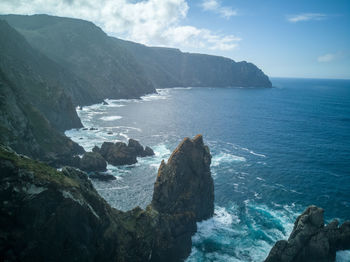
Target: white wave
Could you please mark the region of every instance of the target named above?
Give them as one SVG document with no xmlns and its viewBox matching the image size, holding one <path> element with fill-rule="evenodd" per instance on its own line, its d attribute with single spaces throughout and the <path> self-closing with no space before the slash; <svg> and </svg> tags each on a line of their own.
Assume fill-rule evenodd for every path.
<svg viewBox="0 0 350 262">
<path fill-rule="evenodd" d="M 142 158 L 138 158 L 138 163 L 139 161 L 140 165 L 147 165 L 157 170 L 162 160 L 167 160 L 171 154 L 171 152 L 167 147 L 165 144 L 160 144 L 158 145 L 152 147 L 152 148 L 155 154 L 154 156 L 146 157 Z"/>
<path fill-rule="evenodd" d="M 117 120 L 123 118 L 120 116 L 104 116 L 106 117 L 102 117 L 99 119 L 106 121 L 112 121 Z"/>
<path fill-rule="evenodd" d="M 119 187 L 113 187 L 105 188 L 101 188 L 97 189 L 100 191 L 103 190 L 117 190 L 126 189 L 130 187 L 128 186 L 121 186 Z"/>
<path fill-rule="evenodd" d="M 214 167 L 218 166 L 223 163 L 241 162 L 245 162 L 246 160 L 246 158 L 239 156 L 238 156 L 231 154 L 222 152 L 213 156 L 211 166 Z"/>
<path fill-rule="evenodd" d="M 266 157 L 266 155 L 257 153 L 247 148 L 241 147 L 241 149 L 248 152 L 253 155 L 261 157 Z"/>
<path fill-rule="evenodd" d="M 170 97 L 169 94 L 169 90 L 167 89 L 156 89 L 157 93 L 153 94 L 149 94 L 147 95 L 141 96 L 141 100 L 144 101 L 150 101 L 159 100 L 168 99 Z"/>
<path fill-rule="evenodd" d="M 175 87 L 170 89 L 179 90 L 190 90 L 193 88 L 191 87 Z"/>
<path fill-rule="evenodd" d="M 350 260 L 350 250 L 346 250 L 348 251 L 338 251 L 336 254 L 336 262 L 349 262 Z"/>
</svg>

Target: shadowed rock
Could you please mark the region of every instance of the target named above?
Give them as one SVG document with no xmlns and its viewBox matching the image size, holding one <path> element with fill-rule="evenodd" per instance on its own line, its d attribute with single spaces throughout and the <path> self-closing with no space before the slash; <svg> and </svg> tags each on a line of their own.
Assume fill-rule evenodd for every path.
<svg viewBox="0 0 350 262">
<path fill-rule="evenodd" d="M 139 142 L 133 139 L 129 139 L 128 144 L 121 142 L 111 143 L 113 142 L 104 142 L 99 149 L 96 145 L 92 150 L 93 152 L 97 152 L 101 154 L 106 161 L 111 164 L 116 166 L 123 165 L 129 165 L 137 163 L 137 157 L 142 157 L 155 155 L 152 149 L 148 147 L 144 148 Z"/>
<path fill-rule="evenodd" d="M 338 228 L 339 221 L 335 220 L 325 226 L 324 223 L 323 209 L 315 206 L 309 206 L 295 221 L 293 230 L 288 240 L 281 240 L 277 242 L 271 250 L 265 262 L 302 262 L 306 261 L 311 262 L 331 262 L 335 261 L 336 255 L 336 251 L 350 249 L 350 221 L 344 223 Z"/>
<path fill-rule="evenodd" d="M 98 171 L 105 171 L 107 166 L 107 164 L 103 157 L 102 157 L 100 153 L 96 152 L 86 152 L 80 161 L 80 169 L 87 172 Z"/>
<path fill-rule="evenodd" d="M 193 213 L 197 222 L 208 218 L 213 215 L 214 209 L 214 186 L 210 171 L 211 156 L 208 147 L 204 145 L 202 136 L 198 135 L 192 140 L 186 137 L 183 141 L 175 150 L 170 157 L 166 164 L 163 160 L 160 166 L 156 182 L 154 188 L 154 192 L 152 202 L 152 206 L 160 212 L 174 214 L 188 212 Z"/>
<path fill-rule="evenodd" d="M 110 174 L 98 173 L 95 172 L 93 173 L 88 176 L 92 179 L 96 179 L 101 181 L 105 181 L 116 180 L 116 177 Z"/>
<path fill-rule="evenodd" d="M 169 159 L 167 164 L 163 163 L 159 170 L 152 203 L 144 210 L 137 207 L 127 213 L 114 209 L 98 195 L 86 173 L 73 168 L 63 168 L 62 173 L 46 165 L 16 154 L 0 146 L 0 221 L 0 261 L 49 261 L 53 262 L 66 261 L 132 261 L 138 262 L 183 261 L 191 252 L 191 236 L 196 232 L 196 222 L 213 215 L 213 182 L 210 176 L 210 156 L 208 148 L 204 145 L 201 135 L 192 140 L 187 138 L 182 142 Z"/>
</svg>

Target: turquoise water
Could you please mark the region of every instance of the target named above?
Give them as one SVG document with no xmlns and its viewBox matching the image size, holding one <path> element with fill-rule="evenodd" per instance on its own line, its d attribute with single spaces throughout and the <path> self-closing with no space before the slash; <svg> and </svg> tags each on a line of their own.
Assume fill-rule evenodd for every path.
<svg viewBox="0 0 350 262">
<path fill-rule="evenodd" d="M 315 204 L 325 209 L 325 216 L 328 221 L 334 218 L 342 220 L 350 219 L 350 81 L 335 80 L 271 79 L 275 88 L 266 89 L 214 88 L 180 88 L 159 90 L 159 94 L 146 96 L 139 100 L 108 100 L 109 105 L 94 105 L 77 111 L 85 127 L 97 127 L 99 130 L 70 130 L 65 133 L 87 150 L 91 150 L 94 145 L 101 145 L 103 141 L 126 141 L 129 137 L 138 139 L 142 144 L 152 146 L 157 156 L 140 159 L 137 164 L 120 168 L 109 166 L 109 172 L 118 178 L 112 182 L 95 182 L 95 186 L 102 196 L 113 206 L 119 209 L 128 210 L 138 205 L 144 207 L 150 202 L 158 166 L 162 159 L 167 159 L 174 148 L 185 137 L 192 137 L 199 133 L 203 134 L 205 142 L 209 145 L 213 157 L 211 168 L 215 186 L 215 216 L 211 219 L 198 224 L 198 232 L 193 238 L 193 249 L 188 261 L 263 261 L 275 241 L 287 238 L 292 229 L 295 218 L 310 204 Z M 343 252 L 338 255 L 337 261 L 350 261 L 350 253 Z"/>
</svg>

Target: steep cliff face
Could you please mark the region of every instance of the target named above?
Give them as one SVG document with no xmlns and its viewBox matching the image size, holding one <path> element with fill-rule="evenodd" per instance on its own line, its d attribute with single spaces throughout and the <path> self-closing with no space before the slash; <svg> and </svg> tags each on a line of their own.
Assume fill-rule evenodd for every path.
<svg viewBox="0 0 350 262">
<path fill-rule="evenodd" d="M 155 91 L 154 87 L 160 88 L 182 86 L 215 86 L 226 87 L 230 86 L 249 87 L 271 87 L 271 83 L 266 75 L 253 64 L 244 62 L 236 62 L 230 59 L 222 57 L 198 54 L 184 53 L 176 49 L 168 48 L 153 48 L 107 36 L 102 30 L 90 22 L 76 19 L 56 17 L 45 15 L 24 16 L 14 15 L 0 16 L 22 34 L 31 45 L 56 62 L 73 73 L 80 79 L 84 80 L 89 84 L 82 90 L 66 89 L 67 93 L 72 97 L 75 104 L 86 102 L 78 94 L 82 92 L 100 101 L 105 98 L 134 98 Z"/>
<path fill-rule="evenodd" d="M 90 22 L 82 20 L 56 17 L 45 15 L 23 16 L 1 16 L 12 26 L 25 36 L 28 42 L 34 47 L 71 72 L 80 79 L 89 83 L 76 93 L 74 89 L 65 91 L 72 97 L 75 104 L 89 104 L 81 97 L 76 97 L 81 92 L 93 98 L 94 103 L 99 102 L 106 98 L 137 98 L 145 94 L 155 92 L 154 88 L 133 56 L 128 53 L 125 49 L 113 43 L 110 38 L 99 28 Z"/>
<path fill-rule="evenodd" d="M 82 148 L 56 130 L 63 130 L 67 128 L 80 127 L 81 123 L 69 98 L 60 87 L 58 81 L 55 85 L 49 78 L 46 72 L 52 66 L 51 70 L 56 70 L 57 66 L 39 53 L 32 49 L 26 42 L 24 38 L 20 35 L 5 22 L 0 20 L 0 131 L 0 143 L 10 146 L 18 152 L 28 155 L 36 159 L 40 159 L 53 164 L 63 163 L 68 164 L 73 154 L 84 152 Z"/>
<path fill-rule="evenodd" d="M 184 53 L 177 49 L 170 48 L 150 47 L 135 43 L 118 39 L 114 39 L 115 42 L 129 51 L 133 54 L 140 64 L 144 65 L 144 69 L 152 83 L 158 88 L 182 86 L 203 87 L 272 87 L 271 83 L 268 77 L 258 68 L 254 64 L 245 62 L 236 62 L 231 59 L 223 57 L 201 54 Z"/>
<path fill-rule="evenodd" d="M 295 222 L 293 230 L 288 240 L 289 241 L 284 240 L 278 241 L 271 250 L 265 262 L 302 262 L 306 261 L 311 262 L 331 262 L 335 261 L 336 255 L 336 251 L 350 249 L 350 221 L 345 222 L 339 227 L 339 223 L 336 219 L 327 225 L 324 224 L 324 210 L 315 206 L 310 206 L 299 216 Z"/>
<path fill-rule="evenodd" d="M 64 88 L 68 87 L 73 88 L 79 88 L 79 83 L 74 76 L 30 46 L 22 35 L 21 35 L 4 21 L 0 20 L 0 69 L 2 73 L 12 84 L 22 103 L 29 103 L 38 109 L 49 121 L 57 130 L 64 130 L 72 128 L 81 127 L 82 125 L 69 96 L 64 92 Z"/>
<path fill-rule="evenodd" d="M 193 189 L 193 195 L 183 198 L 188 194 L 189 187 L 168 193 L 180 194 L 169 197 L 176 202 L 175 207 L 171 207 L 171 203 L 167 203 L 165 208 L 159 203 L 153 206 L 157 201 L 154 196 L 151 204 L 144 210 L 137 207 L 129 212 L 122 212 L 110 207 L 98 194 L 84 172 L 71 168 L 65 168 L 60 172 L 48 166 L 12 152 L 0 145 L 0 199 L 2 204 L 0 208 L 0 260 L 9 261 L 180 261 L 188 255 L 191 249 L 191 237 L 196 230 L 196 221 L 206 218 L 213 213 L 212 207 L 213 203 L 207 203 L 208 211 L 203 210 L 203 204 L 200 209 L 194 206 L 198 202 L 197 198 L 206 198 L 200 190 L 208 191 L 209 197 L 213 195 L 213 189 L 209 171 L 210 155 L 200 136 L 192 140 L 186 139 L 173 154 L 172 159 L 169 159 L 169 171 L 172 167 L 171 176 L 160 168 L 158 177 L 162 178 L 163 184 L 162 188 L 175 188 L 174 183 L 184 184 L 204 178 L 209 183 Z M 160 195 L 161 187 L 155 186 L 155 195 Z M 188 156 L 188 161 L 191 165 L 184 163 Z M 176 165 L 185 164 L 182 168 Z M 181 199 L 182 208 L 180 202 L 177 198 Z"/>
</svg>

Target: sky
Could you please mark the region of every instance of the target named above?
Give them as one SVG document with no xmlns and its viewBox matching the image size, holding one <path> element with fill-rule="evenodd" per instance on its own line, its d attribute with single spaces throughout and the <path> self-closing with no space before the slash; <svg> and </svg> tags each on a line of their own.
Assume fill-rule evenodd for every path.
<svg viewBox="0 0 350 262">
<path fill-rule="evenodd" d="M 185 52 L 204 53 L 228 57 L 236 61 L 247 61 L 255 64 L 271 77 L 339 78 L 350 79 L 350 0 L 244 0 L 109 0 L 0 0 L 0 14 L 46 14 L 85 19 L 93 22 L 110 35 L 116 37 L 141 43 L 152 46 L 162 46 L 178 48 Z"/>
</svg>

